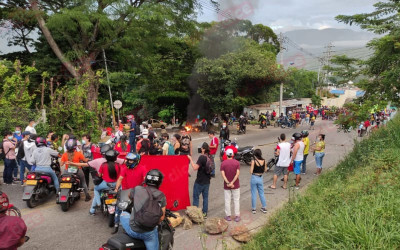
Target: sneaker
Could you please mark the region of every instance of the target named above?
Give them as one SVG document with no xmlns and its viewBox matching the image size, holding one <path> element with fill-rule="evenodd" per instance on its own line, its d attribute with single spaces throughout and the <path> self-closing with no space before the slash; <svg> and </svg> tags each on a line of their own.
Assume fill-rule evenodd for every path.
<svg viewBox="0 0 400 250">
<path fill-rule="evenodd" d="M 97 214 L 89 212 L 90 217 L 91 216 L 95 216 Z"/>
<path fill-rule="evenodd" d="M 11 185 L 16 185 L 16 183 L 14 182 L 12 182 Z"/>
<path fill-rule="evenodd" d="M 299 190 L 299 186 L 295 186 L 295 189 L 298 190 Z"/>
<path fill-rule="evenodd" d="M 266 213 L 267 213 L 267 209 L 265 208 L 261 208 L 261 212 Z"/>
<path fill-rule="evenodd" d="M 227 221 L 231 221 L 232 220 L 230 216 L 226 216 L 224 219 Z"/>
<path fill-rule="evenodd" d="M 87 197 L 86 195 L 85 202 L 87 202 L 91 200 L 91 196 L 89 194 Z"/>
<path fill-rule="evenodd" d="M 302 175 L 306 175 L 306 173 L 301 173 Z"/>
<path fill-rule="evenodd" d="M 241 220 L 240 216 L 236 216 L 235 218 L 235 222 L 239 222 Z"/>
<path fill-rule="evenodd" d="M 215 178 L 215 174 L 211 174 L 211 178 Z"/>
<path fill-rule="evenodd" d="M 256 209 L 252 209 L 252 214 L 256 214 Z"/>
<path fill-rule="evenodd" d="M 207 213 L 203 213 L 204 220 L 205 219 L 207 219 Z"/>
</svg>

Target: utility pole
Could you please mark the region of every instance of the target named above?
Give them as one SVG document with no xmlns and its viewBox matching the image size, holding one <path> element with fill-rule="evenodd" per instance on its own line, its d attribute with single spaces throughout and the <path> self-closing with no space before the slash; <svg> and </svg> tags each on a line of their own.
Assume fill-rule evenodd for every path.
<svg viewBox="0 0 400 250">
<path fill-rule="evenodd" d="M 283 45 L 284 41 L 284 37 L 282 33 L 281 32 L 279 37 L 280 49 L 280 64 L 284 71 L 283 58 L 283 50 L 285 49 Z M 279 110 L 279 116 L 282 112 L 283 100 L 283 80 L 280 85 L 280 93 Z"/>
<path fill-rule="evenodd" d="M 330 66 L 330 62 L 332 55 L 333 52 L 336 52 L 334 51 L 332 51 L 333 46 L 334 47 L 332 43 L 330 43 L 325 47 L 327 50 L 328 51 L 324 52 L 325 56 L 325 60 L 324 61 L 328 67 Z M 329 69 L 325 72 L 324 80 L 323 81 L 324 85 L 326 84 L 328 75 L 329 75 Z M 320 89 L 321 91 L 321 96 L 322 94 L 322 88 Z"/>
<path fill-rule="evenodd" d="M 106 58 L 106 55 L 104 49 L 102 49 L 103 55 L 105 66 L 107 82 L 108 82 L 108 86 L 110 98 L 110 103 L 112 111 L 112 124 L 114 128 L 115 126 L 115 117 L 113 103 L 111 90 L 110 85 L 108 70 Z"/>
<path fill-rule="evenodd" d="M 316 90 L 315 91 L 315 95 L 318 95 L 318 87 L 320 87 L 320 77 L 321 69 L 323 68 L 324 64 L 324 58 L 320 58 L 318 59 L 319 63 L 318 75 L 317 80 L 317 86 L 315 86 Z"/>
</svg>

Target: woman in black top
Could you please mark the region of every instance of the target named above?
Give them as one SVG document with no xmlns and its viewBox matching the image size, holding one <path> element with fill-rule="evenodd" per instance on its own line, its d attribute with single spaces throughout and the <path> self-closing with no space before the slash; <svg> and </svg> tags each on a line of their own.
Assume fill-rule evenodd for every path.
<svg viewBox="0 0 400 250">
<path fill-rule="evenodd" d="M 211 175 L 206 173 L 205 169 L 209 155 L 210 149 L 209 151 L 209 146 L 205 141 L 201 148 L 201 154 L 198 159 L 196 164 L 194 163 L 192 158 L 189 154 L 188 157 L 192 166 L 193 170 L 197 171 L 197 176 L 194 184 L 193 191 L 193 205 L 199 207 L 199 200 L 200 194 L 202 194 L 203 200 L 203 207 L 202 211 L 203 211 L 204 218 L 207 218 L 208 206 L 208 200 L 209 190 Z"/>
<path fill-rule="evenodd" d="M 264 159 L 262 157 L 262 153 L 260 149 L 256 149 L 254 152 L 254 156 L 255 156 L 251 163 L 250 173 L 252 174 L 251 179 L 251 187 L 252 213 L 254 214 L 256 213 L 257 193 L 257 191 L 262 205 L 261 210 L 264 213 L 268 212 L 267 211 L 266 206 L 266 202 L 264 193 L 263 180 L 263 173 L 266 172 L 266 163 Z"/>
</svg>

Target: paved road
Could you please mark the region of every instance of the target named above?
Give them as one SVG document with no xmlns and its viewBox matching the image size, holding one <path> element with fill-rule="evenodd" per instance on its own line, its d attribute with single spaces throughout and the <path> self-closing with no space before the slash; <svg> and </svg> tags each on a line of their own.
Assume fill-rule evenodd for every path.
<svg viewBox="0 0 400 250">
<path fill-rule="evenodd" d="M 107 227 L 106 219 L 101 216 L 89 216 L 88 211 L 91 203 L 84 202 L 84 196 L 66 213 L 62 212 L 59 206 L 55 204 L 55 197 L 50 197 L 48 201 L 34 209 L 28 209 L 21 199 L 22 189 L 21 185 L 7 186 L 0 186 L 10 197 L 11 202 L 21 209 L 24 218 L 28 226 L 28 234 L 31 238 L 29 242 L 20 249 L 96 249 L 110 237 L 111 229 Z M 264 177 L 266 196 L 269 213 L 265 215 L 259 212 L 255 215 L 251 214 L 250 174 L 249 167 L 243 164 L 241 168 L 240 182 L 241 186 L 241 211 L 242 221 L 238 224 L 246 224 L 250 229 L 259 227 L 271 213 L 275 209 L 282 205 L 288 199 L 289 191 L 281 189 L 273 190 L 267 188 L 272 183 L 272 173 L 267 173 Z M 315 130 L 310 132 L 310 141 L 314 141 L 318 133 L 327 133 L 327 155 L 324 160 L 325 169 L 332 167 L 350 151 L 353 145 L 354 134 L 337 133 L 334 125 L 327 121 L 318 121 Z M 253 145 L 261 149 L 265 158 L 268 159 L 272 156 L 277 136 L 283 132 L 288 136 L 307 127 L 303 126 L 295 130 L 291 129 L 270 128 L 261 130 L 255 126 L 249 128 L 247 135 L 237 135 L 238 143 L 241 146 Z M 224 217 L 223 181 L 217 170 L 217 177 L 213 179 L 210 187 L 209 208 L 209 217 Z M 201 244 L 199 239 L 202 230 L 200 226 L 196 226 L 191 230 L 184 231 L 181 227 L 177 229 L 175 237 L 175 249 L 201 249 Z M 308 173 L 303 178 L 299 192 L 303 190 L 305 185 L 314 179 L 315 162 L 312 156 L 308 158 Z M 207 236 L 205 243 L 208 249 L 220 248 L 222 243 L 222 236 Z M 196 148 L 204 141 L 209 141 L 206 134 L 198 134 L 194 138 L 194 144 Z M 194 171 L 190 169 L 191 175 L 189 188 L 191 195 L 195 175 Z M 234 242 L 230 241 L 229 237 L 225 237 L 224 243 L 234 247 Z M 238 223 L 231 222 L 230 229 Z M 193 159 L 198 159 L 196 154 Z M 258 210 L 260 205 L 258 200 Z"/>
</svg>

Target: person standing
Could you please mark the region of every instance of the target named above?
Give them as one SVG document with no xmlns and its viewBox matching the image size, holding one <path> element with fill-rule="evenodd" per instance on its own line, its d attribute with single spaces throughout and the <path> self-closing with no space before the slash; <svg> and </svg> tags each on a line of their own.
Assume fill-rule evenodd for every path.
<svg viewBox="0 0 400 250">
<path fill-rule="evenodd" d="M 315 128 L 314 129 L 316 119 L 316 115 L 312 115 L 311 119 L 310 120 L 310 130 L 314 130 Z"/>
<path fill-rule="evenodd" d="M 206 165 L 209 158 L 209 145 L 204 141 L 201 148 L 201 154 L 198 159 L 196 163 L 194 163 L 192 157 L 188 156 L 191 164 L 194 171 L 197 171 L 197 176 L 193 188 L 193 205 L 199 207 L 199 198 L 201 193 L 203 200 L 203 206 L 202 211 L 205 219 L 207 219 L 208 207 L 208 200 L 210 183 L 211 175 L 206 173 Z"/>
<path fill-rule="evenodd" d="M 82 138 L 82 152 L 84 156 L 88 161 L 92 161 L 93 159 L 93 153 L 95 150 L 95 146 L 91 141 L 91 136 L 89 135 L 84 135 Z M 89 183 L 90 169 L 86 167 L 83 167 L 82 170 L 84 174 L 87 187 L 89 188 Z"/>
<path fill-rule="evenodd" d="M 265 213 L 267 212 L 266 205 L 267 207 L 265 196 L 264 194 L 263 177 L 264 172 L 266 172 L 266 163 L 262 156 L 262 153 L 260 149 L 256 149 L 254 152 L 254 158 L 251 163 L 250 172 L 252 176 L 251 177 L 250 186 L 251 184 L 251 193 L 252 213 L 254 214 L 256 213 L 257 191 L 262 205 L 261 209 L 261 212 Z"/>
<path fill-rule="evenodd" d="M 20 142 L 23 138 L 23 136 L 21 132 L 21 128 L 20 126 L 16 126 L 15 129 L 15 133 L 14 131 L 13 136 L 17 141 L 18 142 Z"/>
<path fill-rule="evenodd" d="M 14 168 L 17 168 L 16 161 L 15 147 L 16 145 L 16 139 L 14 139 L 12 133 L 7 131 L 4 135 L 3 144 L 3 148 L 4 152 L 3 153 L 5 157 L 4 160 L 4 170 L 3 177 L 4 183 L 8 185 L 13 184 L 13 172 Z"/>
<path fill-rule="evenodd" d="M 136 152 L 136 135 L 139 134 L 137 130 L 136 132 L 137 125 L 135 121 L 135 117 L 132 115 L 128 118 L 130 118 L 129 122 L 130 122 L 129 139 L 130 146 L 131 148 L 131 152 L 134 153 Z"/>
<path fill-rule="evenodd" d="M 25 129 L 25 131 L 28 131 L 32 134 L 36 134 L 36 129 L 34 128 L 36 125 L 36 124 L 35 120 L 31 120 L 30 119 L 29 124 Z"/>
<path fill-rule="evenodd" d="M 297 133 L 293 134 L 294 144 L 293 151 L 291 159 L 291 164 L 295 164 L 293 166 L 293 170 L 296 176 L 296 183 L 295 185 L 296 189 L 299 189 L 300 177 L 301 171 L 301 167 L 304 157 L 304 150 L 305 146 L 303 141 L 302 140 L 302 136 L 300 133 Z"/>
<path fill-rule="evenodd" d="M 315 174 L 316 175 L 320 175 L 322 171 L 322 164 L 325 154 L 324 149 L 325 151 L 325 136 L 324 134 L 320 134 L 318 137 L 319 141 L 314 147 L 313 149 L 315 153 L 315 158 L 317 170 Z"/>
<path fill-rule="evenodd" d="M 222 126 L 222 130 L 221 128 L 219 138 L 220 138 L 221 150 L 224 145 L 225 141 L 229 140 L 230 137 L 229 128 L 228 128 L 226 123 L 223 123 Z"/>
<path fill-rule="evenodd" d="M 280 186 L 284 189 L 287 189 L 288 172 L 288 168 L 290 164 L 291 159 L 290 157 L 291 147 L 290 143 L 286 142 L 286 136 L 285 134 L 281 134 L 279 138 L 280 142 L 277 146 L 275 154 L 279 156 L 279 159 L 275 167 L 273 180 L 273 184 L 268 188 L 275 189 L 276 189 L 276 183 L 279 175 L 283 174 L 284 176 L 284 182 L 283 186 Z"/>
<path fill-rule="evenodd" d="M 309 132 L 306 130 L 305 130 L 301 132 L 301 133 L 303 137 L 303 141 L 305 146 L 304 151 L 304 156 L 302 166 L 302 174 L 305 175 L 306 173 L 306 162 L 309 152 L 310 144 L 309 137 L 308 139 Z"/>
<path fill-rule="evenodd" d="M 202 130 L 203 132 L 207 130 L 207 120 L 204 118 L 203 118 L 201 123 L 202 127 Z"/>
<path fill-rule="evenodd" d="M 17 160 L 18 162 L 19 160 L 20 173 L 20 177 L 21 185 L 25 184 L 24 183 L 25 173 L 25 168 L 27 168 L 29 172 L 31 169 L 31 165 L 29 165 L 25 159 L 25 157 L 24 144 L 29 140 L 30 132 L 28 131 L 24 131 L 22 134 L 23 138 L 20 142 L 20 144 L 18 147 L 18 152 L 16 156 Z"/>
<path fill-rule="evenodd" d="M 222 162 L 220 171 L 224 181 L 224 186 L 225 208 L 225 212 L 226 216 L 224 220 L 231 221 L 231 204 L 232 196 L 234 203 L 235 221 L 238 222 L 240 221 L 240 185 L 239 181 L 240 169 L 240 164 L 237 160 L 233 159 L 233 154 L 234 156 L 233 150 L 229 149 L 226 152 L 228 159 Z"/>
<path fill-rule="evenodd" d="M 193 155 L 192 148 L 192 139 L 188 132 L 186 130 L 182 130 L 182 135 L 180 139 L 180 155 Z"/>
<path fill-rule="evenodd" d="M 213 166 L 215 166 L 215 156 L 217 152 L 218 148 L 219 141 L 217 137 L 215 136 L 215 132 L 211 130 L 208 133 L 209 137 L 211 140 L 210 147 L 209 145 L 210 151 L 209 155 L 212 162 Z M 215 176 L 215 167 L 211 174 L 211 177 L 214 178 Z"/>
</svg>

